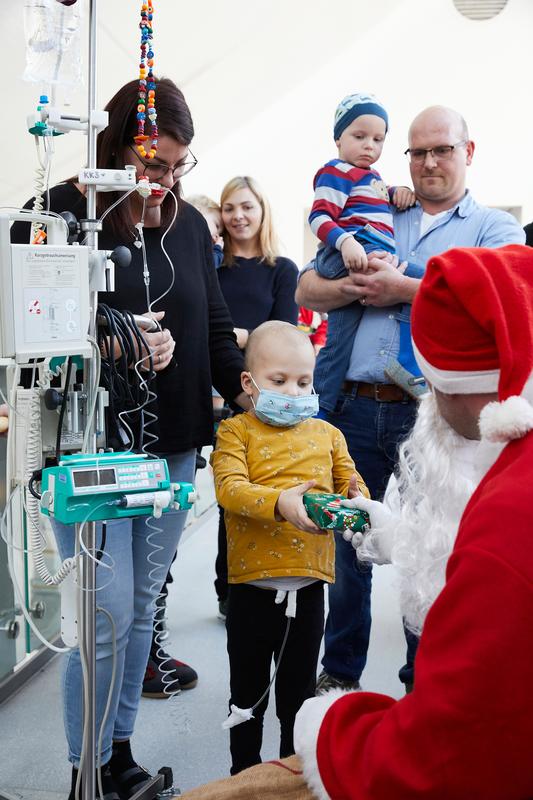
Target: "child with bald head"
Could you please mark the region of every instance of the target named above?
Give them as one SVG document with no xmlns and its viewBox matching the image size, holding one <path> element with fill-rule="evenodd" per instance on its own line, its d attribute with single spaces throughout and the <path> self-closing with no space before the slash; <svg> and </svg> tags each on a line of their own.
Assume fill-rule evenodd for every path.
<svg viewBox="0 0 533 800">
<path fill-rule="evenodd" d="M 350 456 L 342 433 L 328 423 L 315 417 L 319 399 L 313 391 L 314 349 L 306 334 L 288 323 L 270 320 L 254 330 L 248 339 L 245 368 L 241 375 L 242 388 L 251 398 L 253 409 L 220 424 L 216 449 L 211 457 L 218 503 L 224 508 L 228 542 L 228 570 L 229 590 L 227 624 L 231 700 L 230 739 L 233 774 L 260 762 L 263 718 L 267 705 L 272 658 L 279 664 L 275 679 L 276 711 L 281 727 L 280 758 L 293 754 L 293 719 L 305 699 L 314 695 L 318 657 L 324 623 L 324 582 L 333 582 L 335 557 L 334 533 L 319 530 L 307 515 L 302 498 L 306 491 L 337 493 L 350 497 L 369 493 Z M 248 720 L 241 725 L 233 723 L 236 718 Z"/>
</svg>

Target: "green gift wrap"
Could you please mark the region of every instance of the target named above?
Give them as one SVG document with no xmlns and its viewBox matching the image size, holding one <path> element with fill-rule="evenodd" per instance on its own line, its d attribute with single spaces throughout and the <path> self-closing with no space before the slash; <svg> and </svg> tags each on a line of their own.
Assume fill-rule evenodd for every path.
<svg viewBox="0 0 533 800">
<path fill-rule="evenodd" d="M 350 529 L 354 532 L 366 532 L 370 527 L 370 521 L 368 513 L 360 509 L 354 508 L 348 508 L 341 506 L 341 501 L 346 499 L 343 495 L 320 493 L 305 493 L 302 498 L 308 515 L 315 524 L 321 529 L 342 531 Z"/>
</svg>

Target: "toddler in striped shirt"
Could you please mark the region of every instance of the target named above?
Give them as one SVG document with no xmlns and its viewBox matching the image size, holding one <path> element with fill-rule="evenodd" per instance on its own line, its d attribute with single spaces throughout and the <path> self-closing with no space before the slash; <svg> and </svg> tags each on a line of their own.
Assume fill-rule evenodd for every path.
<svg viewBox="0 0 533 800">
<path fill-rule="evenodd" d="M 316 174 L 314 180 L 314 200 L 309 217 L 311 229 L 321 242 L 314 263 L 314 268 L 322 277 L 333 279 L 368 269 L 367 254 L 379 250 L 395 255 L 395 246 L 391 203 L 402 211 L 415 203 L 415 194 L 408 187 L 387 187 L 380 175 L 372 166 L 380 157 L 388 128 L 388 116 L 384 107 L 373 95 L 358 93 L 345 97 L 336 109 L 334 124 L 334 138 L 338 151 L 338 157 L 329 161 Z M 328 316 L 328 333 L 326 349 L 336 359 L 344 358 L 344 348 L 350 349 L 363 312 L 364 298 L 342 308 L 331 311 Z"/>
</svg>

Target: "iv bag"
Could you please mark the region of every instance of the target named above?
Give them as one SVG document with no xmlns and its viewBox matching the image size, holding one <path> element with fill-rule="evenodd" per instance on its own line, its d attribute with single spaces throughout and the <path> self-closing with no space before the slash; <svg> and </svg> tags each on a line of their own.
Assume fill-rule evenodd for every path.
<svg viewBox="0 0 533 800">
<path fill-rule="evenodd" d="M 80 85 L 82 78 L 80 35 L 81 20 L 83 15 L 83 0 L 79 0 L 73 6 L 67 6 L 52 0 L 24 0 L 24 26 L 26 45 L 26 68 L 23 76 L 24 80 L 42 84 L 73 86 Z"/>
</svg>

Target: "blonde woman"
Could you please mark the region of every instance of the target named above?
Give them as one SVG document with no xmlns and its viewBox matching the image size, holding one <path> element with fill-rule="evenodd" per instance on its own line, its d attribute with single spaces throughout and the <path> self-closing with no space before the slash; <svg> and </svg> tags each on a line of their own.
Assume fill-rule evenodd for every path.
<svg viewBox="0 0 533 800">
<path fill-rule="evenodd" d="M 256 181 L 249 176 L 239 176 L 230 180 L 223 188 L 220 201 L 223 225 L 224 259 L 217 273 L 221 289 L 234 323 L 239 348 L 244 349 L 251 331 L 267 320 L 280 320 L 297 325 L 298 309 L 294 298 L 298 272 L 296 264 L 289 259 L 279 255 L 279 246 L 273 229 L 272 216 L 269 203 Z M 220 515 L 215 587 L 219 605 L 219 616 L 225 619 L 227 596 L 227 575 L 226 534 L 223 511 Z"/>
<path fill-rule="evenodd" d="M 296 324 L 298 311 L 294 298 L 298 271 L 296 265 L 289 259 L 279 255 L 279 246 L 273 228 L 270 205 L 256 181 L 248 176 L 238 176 L 229 181 L 222 190 L 220 203 L 224 228 L 224 259 L 218 273 L 221 289 L 237 329 L 239 347 L 244 348 L 250 332 L 267 320 L 281 320 Z"/>
</svg>

